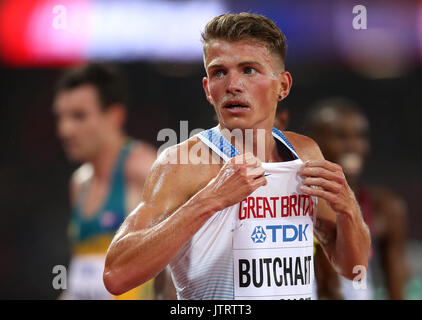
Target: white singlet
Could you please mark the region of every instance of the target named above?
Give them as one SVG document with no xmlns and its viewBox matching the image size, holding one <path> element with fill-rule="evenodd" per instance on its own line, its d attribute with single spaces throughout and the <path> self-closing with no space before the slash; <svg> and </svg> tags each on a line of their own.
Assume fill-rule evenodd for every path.
<svg viewBox="0 0 422 320">
<path fill-rule="evenodd" d="M 260 187 L 241 202 L 215 213 L 179 251 L 169 265 L 179 299 L 313 299 L 312 288 L 314 279 L 313 256 L 313 219 L 317 202 L 316 198 L 300 193 L 301 178 L 296 173 L 303 163 L 291 145 L 280 131 L 273 127 L 273 135 L 281 148 L 287 149 L 295 160 L 275 163 L 262 163 L 268 184 Z M 240 152 L 220 133 L 216 127 L 197 134 L 199 138 L 209 147 L 226 161 Z"/>
</svg>

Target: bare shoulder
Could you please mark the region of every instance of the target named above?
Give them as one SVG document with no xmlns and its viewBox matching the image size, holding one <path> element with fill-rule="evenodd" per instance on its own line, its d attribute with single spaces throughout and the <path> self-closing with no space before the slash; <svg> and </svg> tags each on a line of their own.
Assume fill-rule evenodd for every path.
<svg viewBox="0 0 422 320">
<path fill-rule="evenodd" d="M 129 229 L 137 230 L 145 227 L 149 227 L 158 223 L 163 220 L 189 200 L 197 178 L 191 170 L 186 165 L 182 165 L 178 163 L 177 155 L 182 145 L 174 145 L 165 149 L 156 157 L 151 166 L 146 177 L 140 201 L 137 206 L 128 216 L 125 222 Z"/>
<path fill-rule="evenodd" d="M 147 179 L 147 187 L 144 194 L 145 198 L 154 198 L 157 192 L 167 194 L 171 197 L 176 196 L 188 199 L 207 184 L 219 171 L 220 164 L 212 164 L 209 148 L 204 145 L 201 140 L 195 136 L 181 143 L 167 148 L 159 154 L 152 166 Z"/>
<path fill-rule="evenodd" d="M 317 143 L 311 138 L 307 136 L 303 135 L 290 131 L 283 132 L 286 137 L 290 142 L 298 154 L 300 158 L 304 161 L 311 160 L 317 160 L 324 159 L 323 155 Z"/>
<path fill-rule="evenodd" d="M 72 204 L 74 204 L 81 187 L 89 182 L 93 175 L 93 169 L 92 165 L 88 163 L 83 163 L 79 168 L 74 171 L 70 179 L 69 187 L 70 191 L 70 200 Z"/>
</svg>

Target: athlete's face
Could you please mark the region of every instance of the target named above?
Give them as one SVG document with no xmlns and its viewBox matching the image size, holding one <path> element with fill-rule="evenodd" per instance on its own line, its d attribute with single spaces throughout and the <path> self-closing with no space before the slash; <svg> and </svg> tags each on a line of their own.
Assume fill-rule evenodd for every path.
<svg viewBox="0 0 422 320">
<path fill-rule="evenodd" d="M 57 120 L 57 127 L 58 135 L 62 141 L 65 152 L 69 159 L 76 161 L 86 161 L 95 156 L 103 144 L 106 137 L 106 133 L 109 127 L 107 112 L 102 110 L 96 88 L 94 86 L 87 84 L 75 88 L 62 91 L 56 96 L 54 104 L 54 110 Z"/>
<path fill-rule="evenodd" d="M 291 85 L 291 77 L 289 73 L 284 71 L 281 59 L 270 52 L 263 42 L 255 40 L 245 40 L 230 42 L 223 40 L 212 40 L 208 45 L 204 62 L 207 75 L 203 80 L 203 85 L 208 101 L 214 106 L 220 123 L 223 127 L 231 130 L 237 128 L 243 129 L 250 128 L 271 128 L 273 124 L 277 103 L 288 95 Z"/>
<path fill-rule="evenodd" d="M 351 178 L 357 178 L 363 169 L 364 162 L 368 154 L 370 146 L 368 136 L 369 129 L 367 120 L 360 114 L 353 112 L 335 112 L 332 118 L 321 126 L 320 133 L 318 136 L 317 141 L 326 159 L 342 165 L 345 175 Z"/>
</svg>

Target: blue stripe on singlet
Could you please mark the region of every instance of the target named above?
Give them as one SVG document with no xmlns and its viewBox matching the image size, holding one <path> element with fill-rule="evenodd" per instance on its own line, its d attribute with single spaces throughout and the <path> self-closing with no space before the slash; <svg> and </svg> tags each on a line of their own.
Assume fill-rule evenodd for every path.
<svg viewBox="0 0 422 320">
<path fill-rule="evenodd" d="M 233 157 L 241 154 L 232 143 L 228 141 L 220 132 L 218 128 L 219 127 L 215 127 L 198 133 L 202 136 L 206 138 L 222 153 L 228 158 L 232 158 Z M 273 126 L 272 131 L 274 137 L 278 138 L 278 140 L 284 143 L 286 147 L 290 149 L 295 159 L 298 159 L 298 156 L 294 148 L 285 136 L 281 131 L 274 127 Z"/>
<path fill-rule="evenodd" d="M 272 129 L 273 136 L 276 136 L 282 139 L 286 146 L 291 149 L 293 156 L 294 154 L 295 159 L 297 159 L 299 158 L 297 154 L 295 149 L 294 148 L 285 136 L 281 131 L 274 127 Z"/>
<path fill-rule="evenodd" d="M 216 148 L 228 158 L 232 158 L 233 157 L 241 154 L 235 147 L 234 145 L 233 145 L 222 135 L 217 127 L 216 127 L 200 132 L 199 134 L 204 137 L 208 139 Z"/>
</svg>

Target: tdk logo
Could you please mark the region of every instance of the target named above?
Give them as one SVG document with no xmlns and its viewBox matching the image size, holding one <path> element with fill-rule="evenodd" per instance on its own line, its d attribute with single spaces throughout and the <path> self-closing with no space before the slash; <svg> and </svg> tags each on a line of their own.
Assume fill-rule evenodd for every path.
<svg viewBox="0 0 422 320">
<path fill-rule="evenodd" d="M 251 236 L 252 239 L 254 243 L 263 243 L 266 239 L 266 234 L 262 226 L 256 226 Z"/>
<path fill-rule="evenodd" d="M 303 241 L 307 241 L 306 231 L 309 225 L 308 224 L 304 225 L 271 225 L 265 226 L 266 231 L 271 233 L 270 240 L 271 238 L 271 242 L 282 242 Z M 264 243 L 267 237 L 267 235 L 262 226 L 256 226 L 251 236 L 254 243 Z"/>
</svg>

